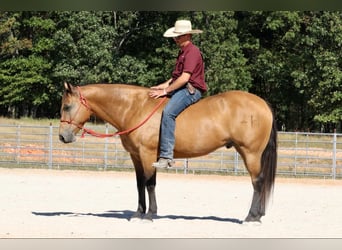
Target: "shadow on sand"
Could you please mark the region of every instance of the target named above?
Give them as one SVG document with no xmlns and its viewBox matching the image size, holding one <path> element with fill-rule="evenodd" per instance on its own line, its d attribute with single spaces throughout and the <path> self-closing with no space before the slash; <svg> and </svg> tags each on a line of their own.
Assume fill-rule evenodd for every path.
<svg viewBox="0 0 342 250">
<path fill-rule="evenodd" d="M 93 216 L 107 218 L 125 219 L 125 220 L 129 221 L 131 217 L 134 213 L 134 211 L 126 210 L 122 210 L 116 211 L 113 210 L 102 213 L 87 213 L 65 212 L 32 212 L 33 215 L 40 216 L 76 216 L 74 217 L 83 216 Z M 176 220 L 180 219 L 187 220 L 205 220 L 227 222 L 239 224 L 241 224 L 244 222 L 240 220 L 232 218 L 222 218 L 214 216 L 195 216 L 175 215 L 156 215 L 152 218 L 155 220 L 162 219 L 167 219 Z"/>
</svg>

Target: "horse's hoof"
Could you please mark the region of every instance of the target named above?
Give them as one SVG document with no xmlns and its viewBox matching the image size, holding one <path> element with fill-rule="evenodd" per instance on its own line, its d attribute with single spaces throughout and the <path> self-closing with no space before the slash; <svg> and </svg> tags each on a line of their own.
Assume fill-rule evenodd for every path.
<svg viewBox="0 0 342 250">
<path fill-rule="evenodd" d="M 261 220 L 260 220 L 262 216 L 260 215 L 253 215 L 249 214 L 245 219 L 244 221 L 247 222 L 260 222 L 261 224 Z"/>
<path fill-rule="evenodd" d="M 257 215 L 249 214 L 248 215 L 245 219 L 243 223 L 243 225 L 254 226 L 262 225 L 261 224 L 261 220 L 260 220 L 262 216 L 261 215 Z"/>
<path fill-rule="evenodd" d="M 147 214 L 142 218 L 145 223 L 149 223 L 153 222 L 153 215 L 151 214 Z"/>
<path fill-rule="evenodd" d="M 136 212 L 136 213 L 133 214 L 129 220 L 129 221 L 134 222 L 141 221 L 142 219 L 143 218 L 141 213 Z"/>
</svg>

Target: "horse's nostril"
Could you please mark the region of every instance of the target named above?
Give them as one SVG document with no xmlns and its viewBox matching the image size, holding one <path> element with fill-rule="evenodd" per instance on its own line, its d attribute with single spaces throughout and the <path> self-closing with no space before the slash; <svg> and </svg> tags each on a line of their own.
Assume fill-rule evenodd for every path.
<svg viewBox="0 0 342 250">
<path fill-rule="evenodd" d="M 65 139 L 63 135 L 61 135 L 60 133 L 59 138 L 60 141 L 65 143 Z"/>
<path fill-rule="evenodd" d="M 72 134 L 65 133 L 61 133 L 60 135 L 59 133 L 59 140 L 64 143 L 67 144 L 67 143 L 71 143 L 75 141 L 76 141 L 76 139 L 74 135 Z"/>
</svg>

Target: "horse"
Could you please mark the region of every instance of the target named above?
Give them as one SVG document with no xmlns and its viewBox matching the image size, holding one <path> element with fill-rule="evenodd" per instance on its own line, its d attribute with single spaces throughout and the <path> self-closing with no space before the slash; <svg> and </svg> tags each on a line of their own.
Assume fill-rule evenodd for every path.
<svg viewBox="0 0 342 250">
<path fill-rule="evenodd" d="M 203 98 L 183 111 L 176 119 L 174 158 L 188 158 L 202 156 L 224 146 L 228 148 L 234 147 L 241 156 L 251 178 L 253 189 L 252 203 L 244 222 L 261 222 L 261 217 L 265 215 L 266 207 L 274 186 L 277 163 L 277 130 L 274 115 L 271 107 L 266 101 L 256 95 L 244 91 L 232 90 Z M 80 130 L 85 129 L 84 125 L 89 119 L 93 115 L 109 123 L 119 131 L 127 131 L 127 133 L 121 133 L 120 138 L 124 149 L 129 152 L 135 171 L 138 196 L 138 207 L 130 219 L 144 219 L 152 221 L 157 214 L 157 206 L 155 190 L 157 171 L 151 164 L 157 160 L 161 117 L 163 108 L 167 102 L 168 98 L 162 103 L 157 99 L 148 97 L 149 88 L 127 84 L 108 84 L 95 83 L 82 86 L 75 86 L 69 83 L 64 83 L 64 90 L 61 106 L 61 117 L 59 129 L 59 139 L 64 143 L 70 143 L 76 140 L 76 135 Z M 160 106 L 145 124 L 136 129 L 132 129 L 149 114 L 158 105 Z M 146 213 L 146 204 L 145 189 L 147 190 L 149 205 L 148 211 Z"/>
</svg>

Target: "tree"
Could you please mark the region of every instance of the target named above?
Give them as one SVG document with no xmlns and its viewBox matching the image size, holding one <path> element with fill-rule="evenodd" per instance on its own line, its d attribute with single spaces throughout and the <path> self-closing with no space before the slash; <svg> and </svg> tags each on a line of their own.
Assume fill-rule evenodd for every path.
<svg viewBox="0 0 342 250">
<path fill-rule="evenodd" d="M 241 41 L 244 53 L 247 58 L 250 71 L 253 79 L 253 83 L 250 91 L 264 98 L 271 104 L 275 111 L 277 119 L 278 126 L 285 125 L 289 128 L 296 128 L 304 126 L 304 121 L 302 114 L 297 117 L 292 115 L 295 108 L 296 114 L 300 114 L 303 106 L 303 96 L 295 88 L 291 74 L 301 63 L 300 54 L 293 49 L 293 45 L 297 43 L 292 39 L 296 39 L 299 31 L 300 16 L 298 12 L 279 11 L 273 12 L 254 11 L 256 12 L 239 12 L 236 16 L 239 21 L 239 38 Z"/>
<path fill-rule="evenodd" d="M 52 97 L 57 92 L 50 78 L 51 60 L 49 53 L 55 45 L 49 36 L 54 30 L 54 23 L 45 12 L 19 12 L 5 14 L 10 16 L 8 29 L 6 41 L 2 41 L 2 51 L 3 59 L 0 64 L 0 79 L 1 89 L 0 94 L 1 98 L 0 105 L 7 107 L 11 115 L 17 117 L 22 115 L 36 117 L 38 111 L 41 106 L 47 104 L 47 107 L 41 108 L 48 110 L 51 106 Z"/>
<path fill-rule="evenodd" d="M 307 17 L 311 19 L 310 25 L 307 26 L 307 32 L 311 35 L 314 48 L 313 53 L 314 63 L 314 67 L 317 78 L 316 81 L 316 88 L 313 88 L 313 92 L 309 101 L 309 105 L 319 112 L 316 112 L 314 116 L 314 120 L 320 122 L 329 131 L 338 126 L 342 126 L 342 56 L 342 12 L 315 12 L 313 13 L 308 13 Z"/>
<path fill-rule="evenodd" d="M 173 40 L 163 37 L 165 30 L 173 26 L 176 20 L 183 18 L 190 19 L 194 27 L 205 31 L 200 35 L 193 35 L 194 43 L 201 48 L 205 62 L 206 78 L 209 88 L 208 95 L 232 89 L 240 89 L 254 93 L 266 99 L 275 110 L 278 127 L 284 125 L 291 130 L 318 130 L 322 127 L 329 131 L 336 127 L 341 129 L 342 125 L 341 61 L 342 29 L 342 15 L 340 11 L 185 11 L 178 12 L 134 11 L 56 11 L 40 12 L 25 11 L 21 12 L 0 12 L 0 115 L 29 116 L 44 116 L 55 117 L 58 112 L 64 80 L 76 84 L 83 84 L 101 82 L 113 83 L 117 82 L 134 84 L 148 87 L 159 83 L 170 77 L 179 48 L 175 44 Z"/>
<path fill-rule="evenodd" d="M 252 79 L 247 66 L 247 60 L 242 52 L 241 45 L 237 35 L 237 22 L 234 17 L 234 12 L 229 11 L 227 12 L 194 12 L 191 18 L 204 32 L 199 36 L 194 37 L 194 41 L 202 50 L 206 68 L 206 80 L 209 87 L 208 95 L 210 95 L 233 89 L 248 90 L 251 84 Z"/>
<path fill-rule="evenodd" d="M 55 47 L 52 54 L 53 58 L 53 75 L 54 81 L 62 86 L 63 81 L 68 81 L 74 84 L 97 82 L 108 82 L 112 81 L 111 73 L 113 70 L 112 51 L 116 33 L 108 19 L 104 18 L 101 12 L 92 12 L 86 11 L 76 12 L 65 11 L 61 12 L 55 12 L 54 15 L 57 30 L 53 36 L 55 43 Z"/>
<path fill-rule="evenodd" d="M 293 130 L 300 129 L 318 130 L 321 126 L 314 121 L 341 121 L 339 92 L 341 81 L 341 14 L 337 12 L 312 12 L 284 11 L 266 12 L 258 11 L 256 12 L 243 12 L 236 14 L 239 21 L 239 37 L 243 42 L 244 52 L 247 57 L 253 79 L 253 87 L 249 90 L 268 100 L 276 110 L 278 123 Z M 330 113 L 329 118 L 321 116 L 326 112 Z M 325 98 L 330 95 L 333 98 Z"/>
</svg>

